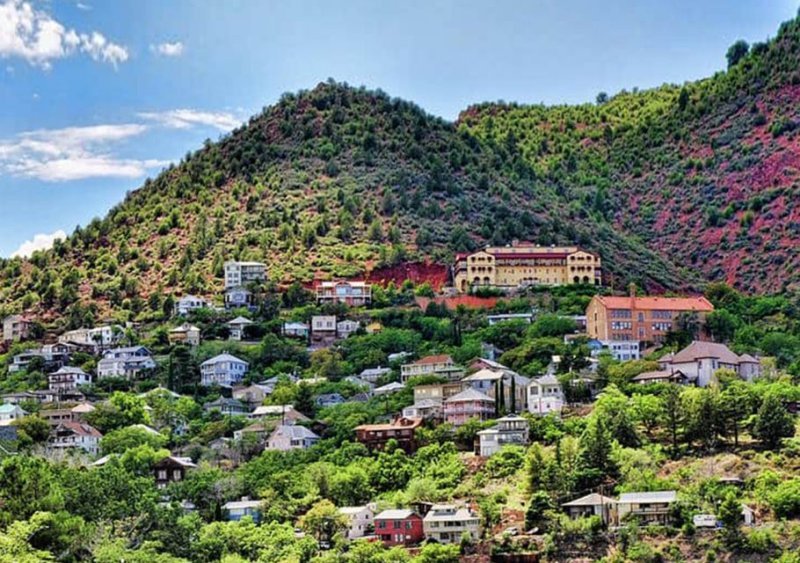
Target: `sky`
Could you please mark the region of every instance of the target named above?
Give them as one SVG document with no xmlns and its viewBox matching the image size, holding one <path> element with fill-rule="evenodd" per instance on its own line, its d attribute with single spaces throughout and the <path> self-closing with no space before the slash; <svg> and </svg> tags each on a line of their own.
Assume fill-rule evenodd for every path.
<svg viewBox="0 0 800 563">
<path fill-rule="evenodd" d="M 282 2 L 239 0 L 0 0 L 0 177 L 0 257 L 28 254 L 100 216 L 164 167 L 210 139 L 215 140 L 287 92 L 311 88 L 330 77 L 358 86 L 365 85 L 415 102 L 430 113 L 452 120 L 471 103 L 499 100 L 549 104 L 593 102 L 598 93 L 698 79 L 724 69 L 727 46 L 741 38 L 753 43 L 775 35 L 780 23 L 797 15 L 798 0 L 485 0 L 287 0 Z"/>
</svg>

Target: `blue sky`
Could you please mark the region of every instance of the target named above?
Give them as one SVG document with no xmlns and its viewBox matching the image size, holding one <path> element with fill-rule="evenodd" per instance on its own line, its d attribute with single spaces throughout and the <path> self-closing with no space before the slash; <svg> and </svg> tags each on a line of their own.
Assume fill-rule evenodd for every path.
<svg viewBox="0 0 800 563">
<path fill-rule="evenodd" d="M 511 0 L 293 1 L 215 0 L 0 0 L 0 119 L 0 257 L 43 246 L 59 231 L 69 232 L 106 211 L 163 166 L 199 146 L 205 138 L 214 139 L 286 92 L 311 87 L 330 77 L 356 85 L 364 84 L 413 101 L 432 113 L 452 120 L 470 103 L 499 100 L 550 104 L 592 102 L 598 93 L 702 78 L 724 68 L 726 47 L 741 37 L 753 43 L 775 34 L 780 22 L 796 16 L 797 0 Z"/>
</svg>

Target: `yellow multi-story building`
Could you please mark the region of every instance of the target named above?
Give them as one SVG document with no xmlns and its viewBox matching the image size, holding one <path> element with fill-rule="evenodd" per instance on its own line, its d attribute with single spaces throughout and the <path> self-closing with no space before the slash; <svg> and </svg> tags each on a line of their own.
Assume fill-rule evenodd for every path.
<svg viewBox="0 0 800 563">
<path fill-rule="evenodd" d="M 505 247 L 492 247 L 470 254 L 457 254 L 453 274 L 455 288 L 462 293 L 468 292 L 471 287 L 493 287 L 501 289 L 511 289 L 527 286 L 555 286 L 575 284 L 601 285 L 601 260 L 599 256 L 576 247 L 547 247 L 524 243 L 516 243 Z"/>
</svg>

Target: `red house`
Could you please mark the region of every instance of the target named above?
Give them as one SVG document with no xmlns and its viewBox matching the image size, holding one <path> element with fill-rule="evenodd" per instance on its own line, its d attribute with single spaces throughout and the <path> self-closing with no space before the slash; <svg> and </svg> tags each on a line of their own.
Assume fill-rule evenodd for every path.
<svg viewBox="0 0 800 563">
<path fill-rule="evenodd" d="M 418 544 L 424 540 L 423 521 L 421 516 L 409 509 L 396 509 L 392 510 L 386 510 L 375 516 L 374 521 L 375 533 L 386 546 L 394 546 L 398 545 L 407 546 Z"/>
</svg>

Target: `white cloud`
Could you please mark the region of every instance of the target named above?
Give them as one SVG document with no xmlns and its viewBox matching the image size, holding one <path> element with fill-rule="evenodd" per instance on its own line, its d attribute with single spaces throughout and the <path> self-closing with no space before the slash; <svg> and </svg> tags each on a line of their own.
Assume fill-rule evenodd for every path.
<svg viewBox="0 0 800 563">
<path fill-rule="evenodd" d="M 83 11 L 90 11 L 92 8 L 92 6 L 88 4 L 81 2 L 77 2 L 76 4 L 76 8 Z"/>
<path fill-rule="evenodd" d="M 46 70 L 52 67 L 53 61 L 78 53 L 86 54 L 96 61 L 108 62 L 115 66 L 128 60 L 129 56 L 128 50 L 123 46 L 112 42 L 99 32 L 79 33 L 73 29 L 68 29 L 46 12 L 34 9 L 31 3 L 20 0 L 5 0 L 0 5 L 0 58 L 21 58 L 33 65 Z"/>
<path fill-rule="evenodd" d="M 11 257 L 30 257 L 35 251 L 44 250 L 51 248 L 56 240 L 65 240 L 67 236 L 63 230 L 58 230 L 50 234 L 36 234 L 32 240 L 24 241 L 16 251 L 12 253 Z"/>
<path fill-rule="evenodd" d="M 229 131 L 239 126 L 243 121 L 230 113 L 224 112 L 213 112 L 201 111 L 190 109 L 176 109 L 160 112 L 144 112 L 138 114 L 141 118 L 159 123 L 164 126 L 172 128 L 184 129 L 199 125 L 210 126 L 218 129 L 222 131 Z"/>
<path fill-rule="evenodd" d="M 49 182 L 57 182 L 101 177 L 136 178 L 146 175 L 148 171 L 166 165 L 166 161 L 153 159 L 141 160 L 120 157 L 110 152 L 112 145 L 143 134 L 147 129 L 147 125 L 130 123 L 114 125 L 102 125 L 24 132 L 9 140 L 0 140 L 0 170 L 15 176 L 33 178 Z"/>
<path fill-rule="evenodd" d="M 182 55 L 184 50 L 184 44 L 179 41 L 174 42 L 167 42 L 150 46 L 151 51 L 157 54 L 168 57 L 178 57 Z"/>
</svg>

